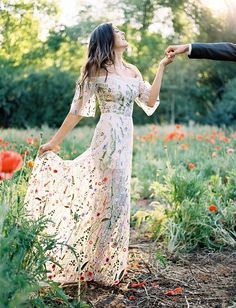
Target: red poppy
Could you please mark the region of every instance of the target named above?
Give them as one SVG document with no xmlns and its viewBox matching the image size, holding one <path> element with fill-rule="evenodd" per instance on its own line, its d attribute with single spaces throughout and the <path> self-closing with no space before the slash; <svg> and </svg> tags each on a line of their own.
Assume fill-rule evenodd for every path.
<svg viewBox="0 0 236 308">
<path fill-rule="evenodd" d="M 18 170 L 22 167 L 23 161 L 22 157 L 19 153 L 12 151 L 3 151 L 1 152 L 0 153 L 0 180 L 3 179 L 7 179 L 11 178 L 14 172 Z"/>
<path fill-rule="evenodd" d="M 213 204 L 211 204 L 208 208 L 210 212 L 216 212 L 217 210 L 217 206 Z"/>
<path fill-rule="evenodd" d="M 182 291 L 183 291 L 181 287 L 178 287 L 173 290 L 170 290 L 164 293 L 166 295 L 174 295 L 182 293 Z"/>
<path fill-rule="evenodd" d="M 190 169 L 190 170 L 195 168 L 196 166 L 197 165 L 193 163 L 189 163 L 188 165 L 188 169 Z"/>
<path fill-rule="evenodd" d="M 127 298 L 130 300 L 135 300 L 136 297 L 133 295 L 131 295 Z"/>
<path fill-rule="evenodd" d="M 131 282 L 130 285 L 131 289 L 132 288 L 142 287 L 147 284 L 146 283 L 145 281 L 143 281 L 139 282 L 135 283 L 137 282 Z"/>
<path fill-rule="evenodd" d="M 29 144 L 33 144 L 34 143 L 34 139 L 31 137 L 30 137 L 26 139 L 26 142 Z"/>
<path fill-rule="evenodd" d="M 203 136 L 202 135 L 198 135 L 196 136 L 197 140 L 202 140 L 203 138 Z"/>
</svg>

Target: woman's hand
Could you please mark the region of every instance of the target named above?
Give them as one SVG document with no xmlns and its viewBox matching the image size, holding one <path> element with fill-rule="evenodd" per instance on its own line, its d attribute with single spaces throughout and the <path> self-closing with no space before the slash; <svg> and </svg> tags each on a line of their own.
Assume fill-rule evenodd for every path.
<svg viewBox="0 0 236 308">
<path fill-rule="evenodd" d="M 165 56 L 160 62 L 160 65 L 164 65 L 165 66 L 173 62 L 175 56 L 169 57 Z"/>
<path fill-rule="evenodd" d="M 41 156 L 44 152 L 48 151 L 52 151 L 56 153 L 57 152 L 60 150 L 60 146 L 58 145 L 56 145 L 52 143 L 50 141 L 40 146 L 38 154 L 38 156 Z"/>
</svg>

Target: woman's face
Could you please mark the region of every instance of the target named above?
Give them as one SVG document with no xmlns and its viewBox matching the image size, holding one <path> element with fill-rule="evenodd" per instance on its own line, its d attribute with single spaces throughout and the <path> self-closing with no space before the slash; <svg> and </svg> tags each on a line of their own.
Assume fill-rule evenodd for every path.
<svg viewBox="0 0 236 308">
<path fill-rule="evenodd" d="M 125 33 L 120 30 L 115 26 L 113 26 L 114 40 L 114 48 L 122 48 L 122 47 L 124 48 L 128 46 L 128 43 L 125 38 Z"/>
</svg>

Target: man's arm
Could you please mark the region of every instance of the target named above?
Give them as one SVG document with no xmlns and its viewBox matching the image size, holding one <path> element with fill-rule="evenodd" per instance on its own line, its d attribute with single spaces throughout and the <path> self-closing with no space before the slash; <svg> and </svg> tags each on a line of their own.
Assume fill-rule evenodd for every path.
<svg viewBox="0 0 236 308">
<path fill-rule="evenodd" d="M 225 61 L 236 61 L 236 44 L 230 43 L 192 43 L 194 44 L 176 45 L 172 45 L 167 48 L 165 52 L 166 56 L 168 57 L 172 57 L 178 54 L 187 53 L 188 53 L 189 58 L 202 59 L 222 60 Z"/>
<path fill-rule="evenodd" d="M 191 53 L 187 56 L 189 56 L 189 58 L 201 59 L 202 58 L 215 60 L 232 61 L 236 61 L 236 44 L 230 43 L 194 43 L 192 44 L 191 45 Z"/>
</svg>

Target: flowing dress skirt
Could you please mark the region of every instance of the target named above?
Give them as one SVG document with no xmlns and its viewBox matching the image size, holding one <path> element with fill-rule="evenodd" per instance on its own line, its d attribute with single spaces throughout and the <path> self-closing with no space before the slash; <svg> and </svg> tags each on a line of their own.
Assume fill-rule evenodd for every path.
<svg viewBox="0 0 236 308">
<path fill-rule="evenodd" d="M 64 160 L 54 152 L 48 151 L 37 157 L 31 174 L 25 199 L 25 206 L 34 219 L 45 214 L 51 221 L 46 229 L 49 234 L 56 234 L 62 245 L 52 252 L 54 258 L 61 266 L 50 263 L 46 264 L 49 278 L 57 282 L 64 283 L 75 282 L 79 279 L 87 281 L 93 280 L 106 285 L 117 284 L 124 276 L 127 269 L 130 222 L 130 184 L 132 164 L 133 134 L 133 122 L 132 117 L 114 113 L 102 113 L 96 126 L 90 147 L 75 159 L 71 160 Z"/>
</svg>

